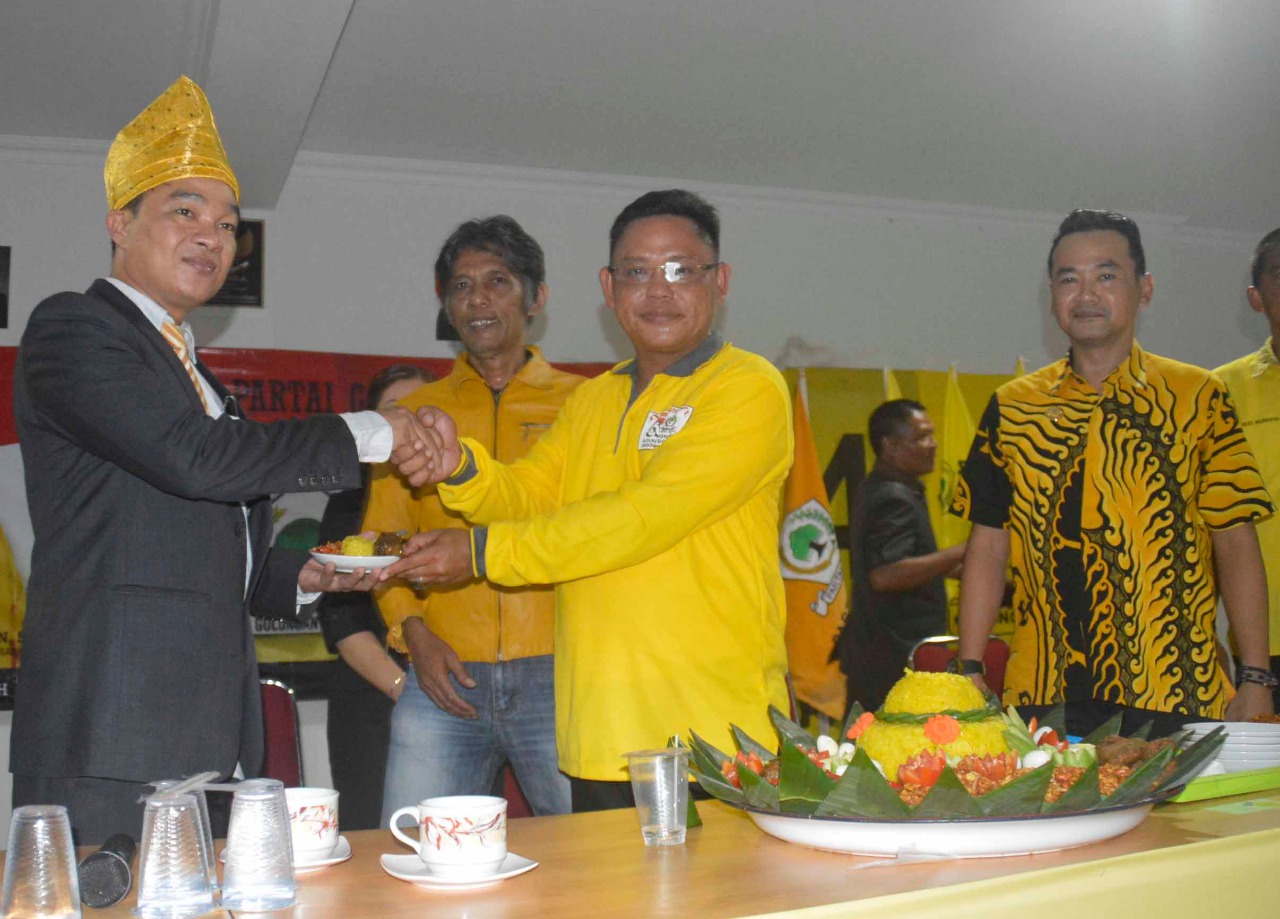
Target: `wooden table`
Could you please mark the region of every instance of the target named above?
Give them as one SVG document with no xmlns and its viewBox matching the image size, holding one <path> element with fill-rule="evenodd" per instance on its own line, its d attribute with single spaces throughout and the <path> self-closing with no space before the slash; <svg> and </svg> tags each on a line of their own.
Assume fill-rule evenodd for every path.
<svg viewBox="0 0 1280 919">
<path fill-rule="evenodd" d="M 645 849 L 632 810 L 514 820 L 509 825 L 509 850 L 540 862 L 535 870 L 485 889 L 447 892 L 421 889 L 385 875 L 378 863 L 379 854 L 409 852 L 385 830 L 348 833 L 354 854 L 351 861 L 299 878 L 299 903 L 291 912 L 270 914 L 293 919 L 436 917 L 734 917 L 787 913 L 800 916 L 937 916 L 993 918 L 1052 915 L 1063 909 L 1085 909 L 1084 916 L 1188 916 L 1273 917 L 1280 908 L 1280 790 L 1193 803 L 1160 805 L 1142 825 L 1116 839 L 1067 851 L 1034 856 L 957 860 L 856 869 L 871 859 L 821 852 L 783 843 L 759 831 L 744 814 L 716 801 L 698 804 L 706 826 L 691 832 L 684 847 Z M 133 896 L 110 910 L 85 910 L 86 919 L 130 916 Z"/>
</svg>

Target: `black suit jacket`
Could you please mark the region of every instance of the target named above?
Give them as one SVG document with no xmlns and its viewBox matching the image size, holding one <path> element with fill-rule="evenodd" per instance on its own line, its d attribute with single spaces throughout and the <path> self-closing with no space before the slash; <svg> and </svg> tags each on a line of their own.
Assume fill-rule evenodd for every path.
<svg viewBox="0 0 1280 919">
<path fill-rule="evenodd" d="M 18 775 L 91 776 L 144 782 L 211 769 L 227 775 L 239 760 L 251 775 L 262 760 L 262 733 L 256 662 L 247 616 L 244 501 L 248 506 L 254 564 L 248 592 L 256 607 L 294 607 L 296 579 L 305 554 L 269 550 L 272 521 L 267 494 L 352 487 L 360 481 L 354 438 L 342 420 L 333 415 L 269 424 L 207 416 L 185 370 L 161 335 L 134 304 L 112 285 L 99 279 L 86 294 L 59 293 L 37 306 L 23 335 L 15 376 L 14 405 L 35 539 L 24 633 L 24 652 L 11 741 L 10 770 Z"/>
</svg>

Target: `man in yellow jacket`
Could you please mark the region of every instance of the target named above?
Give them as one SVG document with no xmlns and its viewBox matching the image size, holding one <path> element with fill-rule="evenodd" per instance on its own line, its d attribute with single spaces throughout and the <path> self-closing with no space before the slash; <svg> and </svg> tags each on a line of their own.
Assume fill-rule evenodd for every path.
<svg viewBox="0 0 1280 919">
<path fill-rule="evenodd" d="M 730 268 L 720 260 L 718 214 L 692 192 L 674 190 L 647 193 L 623 210 L 610 230 L 610 264 L 599 273 L 604 297 L 635 349 L 636 356 L 576 389 L 551 429 L 520 462 L 497 463 L 480 442 L 458 436 L 453 418 L 434 407 L 419 412 L 438 438 L 410 479 L 442 481 L 441 499 L 477 526 L 469 534 L 444 529 L 412 538 L 407 556 L 384 574 L 454 584 L 477 573 L 502 586 L 556 583 L 556 727 L 561 769 L 570 776 L 575 812 L 630 805 L 624 753 L 665 744 L 668 736 L 693 730 L 720 747 L 731 748 L 730 722 L 763 741 L 772 736 L 767 705 L 787 707 L 784 597 L 777 552 L 780 500 L 794 451 L 789 396 L 781 375 L 766 360 L 727 344 L 710 326 L 729 289 Z"/>
<path fill-rule="evenodd" d="M 407 582 L 394 583 L 378 598 L 392 648 L 408 653 L 412 667 L 393 711 L 383 806 L 384 823 L 397 808 L 433 796 L 488 793 L 503 762 L 509 759 L 533 811 L 539 815 L 566 813 L 570 805 L 568 781 L 558 770 L 554 728 L 553 664 L 554 596 L 549 588 L 500 586 L 475 578 L 433 589 L 422 599 Z M 543 253 L 538 243 L 507 215 L 463 223 L 444 244 L 435 265 L 438 294 L 464 348 L 448 377 L 422 386 L 400 402 L 412 411 L 429 404 L 448 412 L 463 432 L 504 462 L 520 458 L 551 425 L 566 398 L 585 378 L 554 369 L 526 339 L 527 324 L 547 303 Z M 434 487 L 412 489 L 386 464 L 373 476 L 363 529 L 384 532 L 450 529 L 465 535 L 467 523 L 444 507 Z"/>
</svg>

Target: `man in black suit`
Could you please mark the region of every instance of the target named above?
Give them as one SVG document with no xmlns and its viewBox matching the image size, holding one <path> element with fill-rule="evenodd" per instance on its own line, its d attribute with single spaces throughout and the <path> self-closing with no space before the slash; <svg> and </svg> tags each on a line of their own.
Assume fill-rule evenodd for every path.
<svg viewBox="0 0 1280 919">
<path fill-rule="evenodd" d="M 22 669 L 10 750 L 14 805 L 57 802 L 67 806 L 80 843 L 95 843 L 116 832 L 140 833 L 143 783 L 204 771 L 255 773 L 262 759 L 263 741 L 257 668 L 247 614 L 289 615 L 323 591 L 371 588 L 377 577 L 360 571 L 342 576 L 297 552 L 271 549 L 270 493 L 339 489 L 359 483 L 359 463 L 387 459 L 391 449 L 422 437 L 412 415 L 403 409 L 264 424 L 238 418 L 233 398 L 197 360 L 186 317 L 219 290 L 231 265 L 239 216 L 238 189 L 203 94 L 184 76 L 123 130 L 112 145 L 105 170 L 112 249 L 111 278 L 96 281 L 85 294 L 59 293 L 37 306 L 24 333 L 15 378 L 14 403 L 35 537 Z"/>
</svg>

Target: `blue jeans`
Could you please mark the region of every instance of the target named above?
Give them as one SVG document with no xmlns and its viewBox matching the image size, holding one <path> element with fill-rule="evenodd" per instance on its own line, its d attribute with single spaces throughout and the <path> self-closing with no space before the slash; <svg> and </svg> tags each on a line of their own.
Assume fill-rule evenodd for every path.
<svg viewBox="0 0 1280 919">
<path fill-rule="evenodd" d="M 559 771 L 555 734 L 553 657 L 544 655 L 491 664 L 463 662 L 477 685 L 471 690 L 454 683 L 455 690 L 476 710 L 478 717 L 472 721 L 442 712 L 421 689 L 411 667 L 404 688 L 391 716 L 391 735 L 382 808 L 383 825 L 397 809 L 434 796 L 472 794 L 489 795 L 501 765 L 508 759 L 535 815 L 563 814 L 571 811 L 569 780 Z"/>
</svg>

